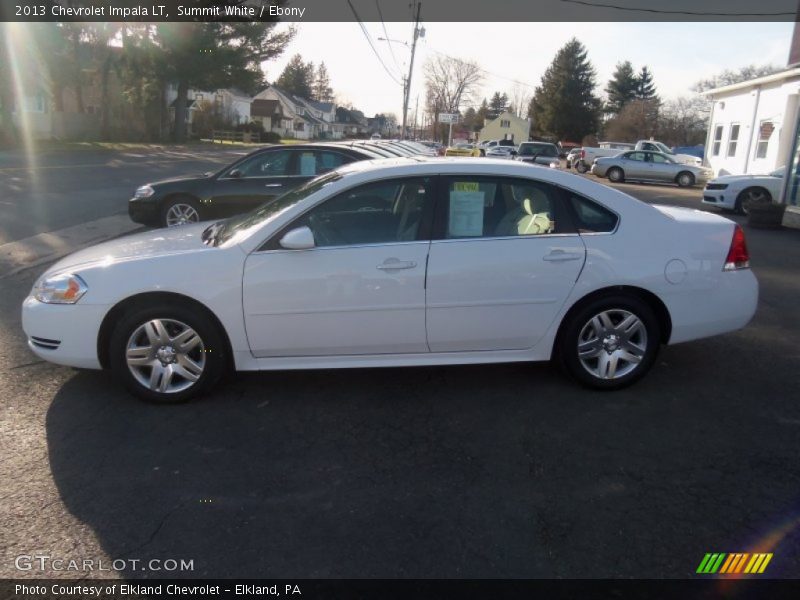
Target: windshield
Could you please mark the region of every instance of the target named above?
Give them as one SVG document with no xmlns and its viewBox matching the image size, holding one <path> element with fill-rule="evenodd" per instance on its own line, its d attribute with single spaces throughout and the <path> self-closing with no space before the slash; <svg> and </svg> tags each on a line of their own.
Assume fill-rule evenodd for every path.
<svg viewBox="0 0 800 600">
<path fill-rule="evenodd" d="M 654 145 L 662 152 L 666 154 L 672 155 L 674 154 L 671 149 L 664 144 L 660 142 L 654 142 Z"/>
<path fill-rule="evenodd" d="M 528 156 L 539 155 L 548 157 L 551 156 L 556 156 L 557 153 L 554 146 L 550 144 L 522 144 L 519 149 L 518 154 L 522 156 Z"/>
<path fill-rule="evenodd" d="M 263 204 L 251 212 L 229 218 L 221 222 L 220 228 L 216 233 L 216 241 L 218 245 L 230 239 L 237 233 L 271 220 L 286 210 L 292 207 L 308 196 L 316 192 L 326 185 L 338 180 L 342 177 L 340 173 L 333 171 L 320 176 L 299 187 Z"/>
</svg>

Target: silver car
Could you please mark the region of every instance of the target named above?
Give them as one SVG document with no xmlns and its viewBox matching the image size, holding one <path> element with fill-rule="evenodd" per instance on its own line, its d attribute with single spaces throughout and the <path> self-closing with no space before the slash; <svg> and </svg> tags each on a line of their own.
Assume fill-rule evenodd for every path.
<svg viewBox="0 0 800 600">
<path fill-rule="evenodd" d="M 681 187 L 690 187 L 698 183 L 705 183 L 713 173 L 710 169 L 679 163 L 669 156 L 659 151 L 626 151 L 616 156 L 599 158 L 593 162 L 591 172 L 598 177 L 606 177 L 613 182 L 621 182 L 628 180 L 655 182 L 675 183 Z"/>
</svg>

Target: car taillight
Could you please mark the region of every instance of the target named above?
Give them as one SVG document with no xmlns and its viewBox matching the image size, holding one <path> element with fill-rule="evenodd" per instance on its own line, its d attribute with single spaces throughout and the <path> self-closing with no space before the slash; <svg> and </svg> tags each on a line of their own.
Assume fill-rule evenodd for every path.
<svg viewBox="0 0 800 600">
<path fill-rule="evenodd" d="M 749 268 L 749 254 L 746 243 L 744 231 L 740 225 L 736 225 L 734 231 L 730 247 L 723 270 L 728 271 Z"/>
</svg>

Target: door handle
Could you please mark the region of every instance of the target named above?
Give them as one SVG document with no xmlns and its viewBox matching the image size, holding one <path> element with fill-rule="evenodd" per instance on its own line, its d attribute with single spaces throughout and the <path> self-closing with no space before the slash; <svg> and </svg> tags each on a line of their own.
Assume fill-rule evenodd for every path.
<svg viewBox="0 0 800 600">
<path fill-rule="evenodd" d="M 281 183 L 269 183 L 264 185 L 266 186 L 264 187 L 271 188 L 276 188 L 281 187 L 284 185 Z"/>
<path fill-rule="evenodd" d="M 387 259 L 384 263 L 377 266 L 376 268 L 383 271 L 396 270 L 415 268 L 418 264 L 414 261 L 400 261 L 397 259 Z"/>
<path fill-rule="evenodd" d="M 553 250 L 548 254 L 542 257 L 544 261 L 553 262 L 564 262 L 568 261 L 579 260 L 583 258 L 583 254 L 581 253 L 567 252 L 563 250 Z"/>
</svg>

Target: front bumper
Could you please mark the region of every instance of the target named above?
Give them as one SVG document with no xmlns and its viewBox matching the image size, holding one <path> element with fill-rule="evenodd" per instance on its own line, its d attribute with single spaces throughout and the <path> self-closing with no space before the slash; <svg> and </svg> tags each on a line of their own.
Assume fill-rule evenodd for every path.
<svg viewBox="0 0 800 600">
<path fill-rule="evenodd" d="M 708 190 L 707 188 L 703 190 L 703 195 L 701 201 L 704 204 L 710 205 L 733 210 L 735 206 L 736 195 L 727 189 L 723 190 Z"/>
<path fill-rule="evenodd" d="M 22 304 L 22 327 L 28 339 L 28 346 L 35 355 L 44 360 L 58 364 L 81 368 L 100 369 L 101 365 L 97 353 L 97 343 L 100 326 L 109 308 L 103 305 L 83 305 L 79 303 L 72 305 L 45 304 L 30 296 Z"/>
<path fill-rule="evenodd" d="M 159 217 L 159 203 L 152 198 L 140 199 L 133 198 L 128 201 L 128 214 L 132 221 L 147 225 L 153 225 L 157 224 Z"/>
</svg>

